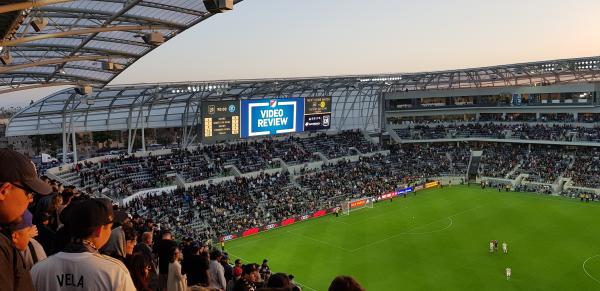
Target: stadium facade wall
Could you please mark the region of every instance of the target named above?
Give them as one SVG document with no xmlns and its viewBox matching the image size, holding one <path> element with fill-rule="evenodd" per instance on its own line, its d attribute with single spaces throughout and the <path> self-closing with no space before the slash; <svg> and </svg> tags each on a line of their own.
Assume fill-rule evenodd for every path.
<svg viewBox="0 0 600 291">
<path fill-rule="evenodd" d="M 513 94 L 533 94 L 556 93 L 585 92 L 600 91 L 600 85 L 596 83 L 575 83 L 571 84 L 566 84 L 543 86 L 511 86 L 503 87 L 481 88 L 467 88 L 461 89 L 439 90 L 414 91 L 385 93 L 385 100 L 400 99 L 428 98 L 443 97 L 481 96 L 484 95 L 499 95 L 508 93 Z"/>
</svg>

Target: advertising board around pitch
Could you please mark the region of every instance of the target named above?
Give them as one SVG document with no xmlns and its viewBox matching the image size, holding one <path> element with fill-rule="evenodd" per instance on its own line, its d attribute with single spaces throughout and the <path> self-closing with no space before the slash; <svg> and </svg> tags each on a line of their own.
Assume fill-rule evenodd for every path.
<svg viewBox="0 0 600 291">
<path fill-rule="evenodd" d="M 304 100 L 301 98 L 281 98 L 277 99 L 247 100 L 241 100 L 241 138 L 260 136 L 289 133 L 302 132 L 304 129 L 303 118 L 304 120 Z"/>
</svg>

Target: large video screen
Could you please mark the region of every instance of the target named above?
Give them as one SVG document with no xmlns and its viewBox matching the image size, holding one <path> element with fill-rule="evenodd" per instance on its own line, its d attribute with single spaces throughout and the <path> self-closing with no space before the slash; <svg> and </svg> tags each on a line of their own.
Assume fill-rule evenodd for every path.
<svg viewBox="0 0 600 291">
<path fill-rule="evenodd" d="M 202 102 L 202 114 L 203 118 L 202 137 L 204 141 L 222 141 L 239 138 L 240 134 L 240 117 L 239 100 L 233 100 L 231 101 L 206 101 Z"/>
<path fill-rule="evenodd" d="M 330 128 L 332 119 L 332 97 L 308 97 L 306 98 L 287 98 L 221 101 L 208 101 L 202 103 L 202 110 L 203 124 L 202 137 L 205 142 L 220 141 L 243 138 L 309 131 L 326 130 Z"/>
<path fill-rule="evenodd" d="M 304 119 L 304 98 L 281 98 L 277 99 L 247 100 L 241 100 L 241 138 L 287 133 L 302 132 L 304 129 L 303 123 Z"/>
</svg>

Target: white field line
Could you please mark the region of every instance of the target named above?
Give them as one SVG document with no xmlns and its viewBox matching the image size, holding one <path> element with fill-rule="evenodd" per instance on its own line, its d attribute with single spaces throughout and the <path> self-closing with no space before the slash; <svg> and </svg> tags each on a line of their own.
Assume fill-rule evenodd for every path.
<svg viewBox="0 0 600 291">
<path fill-rule="evenodd" d="M 342 250 L 346 252 L 350 252 L 350 250 L 340 246 L 336 244 L 331 243 L 321 240 L 308 236 L 301 234 L 295 233 L 291 231 L 287 231 L 287 233 L 297 236 L 314 241 L 322 244 Z"/>
<path fill-rule="evenodd" d="M 431 231 L 423 232 L 405 232 L 403 233 L 409 235 L 412 234 L 427 234 L 441 232 L 450 228 L 453 224 L 453 219 L 449 217 L 446 218 L 449 220 L 449 224 L 445 227 L 441 229 Z"/>
<path fill-rule="evenodd" d="M 354 249 L 350 252 L 355 252 L 362 249 L 378 244 L 403 235 L 410 234 L 411 234 L 410 231 L 405 231 L 394 235 L 375 241 Z M 451 218 L 467 212 L 481 207 L 481 205 L 474 207 L 454 214 L 450 216 L 435 220 L 425 224 L 413 228 L 410 230 L 418 229 L 425 226 L 432 224 L 441 220 L 448 219 L 452 222 Z M 451 224 L 444 229 L 446 229 L 453 225 Z M 414 233 L 417 234 L 419 233 Z"/>
<path fill-rule="evenodd" d="M 295 281 L 295 283 L 301 286 L 303 290 L 306 289 L 312 290 L 313 291 L 317 291 L 317 289 L 311 287 L 305 284 L 303 284 L 297 281 Z"/>
<path fill-rule="evenodd" d="M 586 275 L 590 278 L 596 282 L 600 284 L 600 280 L 596 278 L 589 273 L 586 268 L 586 263 L 592 259 L 598 257 L 600 257 L 600 255 L 595 255 L 590 257 L 583 262 L 582 267 Z"/>
</svg>

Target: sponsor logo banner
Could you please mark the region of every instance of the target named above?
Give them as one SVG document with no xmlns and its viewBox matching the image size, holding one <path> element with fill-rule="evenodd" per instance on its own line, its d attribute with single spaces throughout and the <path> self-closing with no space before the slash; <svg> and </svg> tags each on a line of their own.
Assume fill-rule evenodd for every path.
<svg viewBox="0 0 600 291">
<path fill-rule="evenodd" d="M 221 241 L 226 241 L 234 239 L 238 236 L 235 235 L 225 235 L 227 236 L 223 236 L 221 239 Z"/>
<path fill-rule="evenodd" d="M 331 115 L 330 113 L 328 114 L 321 114 L 309 115 L 305 115 L 304 120 L 304 130 L 306 131 L 323 130 L 329 129 L 331 125 Z"/>
<path fill-rule="evenodd" d="M 314 218 L 320 217 L 326 215 L 327 213 L 327 211 L 325 210 L 322 210 L 315 212 L 313 215 Z"/>
<path fill-rule="evenodd" d="M 243 232 L 242 235 L 243 237 L 255 234 L 260 232 L 260 229 L 258 228 L 252 228 L 250 229 L 249 229 Z"/>
<path fill-rule="evenodd" d="M 354 208 L 360 207 L 366 205 L 367 201 L 367 199 L 364 199 L 356 201 L 350 203 L 350 207 L 351 209 Z"/>
<path fill-rule="evenodd" d="M 435 182 L 431 182 L 425 183 L 424 188 L 426 189 L 436 187 L 440 185 L 440 182 L 438 181 L 433 181 Z"/>
<path fill-rule="evenodd" d="M 283 227 L 284 226 L 290 225 L 295 223 L 295 218 L 289 218 L 287 219 L 286 219 L 281 222 L 281 226 Z"/>
<path fill-rule="evenodd" d="M 332 211 L 324 210 L 320 210 L 311 215 L 304 215 L 296 217 L 289 218 L 284 220 L 279 224 L 275 223 L 264 226 L 249 229 L 239 233 L 227 235 L 220 238 L 222 241 L 226 241 L 235 239 L 241 237 L 245 237 L 251 235 L 256 234 L 262 231 L 268 231 L 278 227 L 282 227 L 296 223 L 298 220 L 302 221 L 323 216 Z"/>
</svg>

